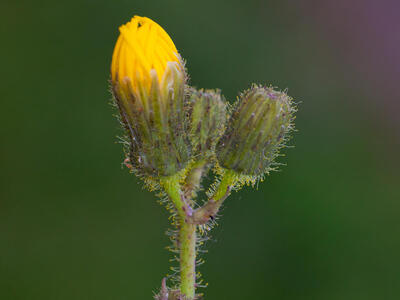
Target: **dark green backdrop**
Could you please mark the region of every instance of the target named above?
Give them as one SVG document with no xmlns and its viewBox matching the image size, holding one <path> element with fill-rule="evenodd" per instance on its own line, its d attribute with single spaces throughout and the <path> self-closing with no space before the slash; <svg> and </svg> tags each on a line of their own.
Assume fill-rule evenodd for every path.
<svg viewBox="0 0 400 300">
<path fill-rule="evenodd" d="M 364 60 L 357 59 L 367 48 L 350 42 L 360 36 L 351 31 L 358 20 L 341 21 L 346 7 L 336 12 L 324 7 L 324 1 L 168 1 L 103 0 L 91 1 L 5 1 L 0 4 L 1 43 L 0 210 L 0 300 L 112 300 L 149 299 L 170 267 L 165 231 L 168 227 L 167 213 L 152 194 L 141 188 L 141 182 L 120 165 L 123 159 L 121 147 L 116 141 L 118 126 L 109 103 L 108 80 L 112 50 L 118 34 L 118 26 L 137 14 L 151 17 L 165 28 L 186 60 L 193 86 L 220 89 L 230 101 L 253 82 L 272 84 L 288 91 L 300 103 L 296 123 L 298 130 L 292 142 L 295 148 L 286 150 L 281 171 L 273 173 L 255 190 L 247 188 L 233 195 L 225 205 L 220 225 L 213 231 L 205 264 L 200 269 L 209 285 L 205 299 L 314 299 L 319 300 L 400 299 L 400 264 L 399 119 L 394 112 L 399 99 L 384 93 L 393 78 L 374 65 L 362 64 L 379 59 L 379 54 Z M 345 27 L 335 27 L 335 18 Z M 372 38 L 365 45 L 377 44 Z"/>
</svg>

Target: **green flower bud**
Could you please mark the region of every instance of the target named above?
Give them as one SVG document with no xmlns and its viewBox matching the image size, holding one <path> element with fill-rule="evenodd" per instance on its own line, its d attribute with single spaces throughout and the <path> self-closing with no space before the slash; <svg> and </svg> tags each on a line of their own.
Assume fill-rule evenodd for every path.
<svg viewBox="0 0 400 300">
<path fill-rule="evenodd" d="M 181 67 L 173 63 L 168 63 L 163 79 L 159 82 L 157 74 L 154 70 L 150 70 L 151 84 L 150 89 L 138 82 L 138 88 L 134 88 L 129 78 L 125 78 L 123 89 L 118 82 L 113 82 L 113 92 L 115 100 L 120 112 L 120 118 L 127 134 L 127 139 L 129 162 L 133 169 L 139 175 L 157 177 L 174 175 L 182 169 L 190 159 L 189 144 L 185 128 L 185 116 L 184 99 L 185 75 Z"/>
<path fill-rule="evenodd" d="M 214 91 L 212 90 L 201 90 L 199 91 L 193 90 L 190 100 L 191 100 L 191 110 L 190 115 L 191 119 L 190 128 L 190 138 L 194 155 L 196 156 L 200 155 L 204 157 L 209 157 L 214 152 L 216 144 L 223 133 L 225 129 L 226 115 L 226 105 L 225 101 L 221 95 L 219 90 Z"/>
<path fill-rule="evenodd" d="M 295 111 L 292 100 L 288 95 L 283 92 L 279 92 L 272 89 L 259 86 L 253 86 L 250 90 L 246 91 L 240 98 L 237 103 L 228 122 L 227 129 L 218 144 L 216 150 L 219 163 L 223 168 L 232 170 L 242 175 L 257 176 L 261 176 L 269 171 L 274 164 L 274 160 L 278 155 L 279 149 L 283 147 L 289 132 L 292 128 L 293 115 Z"/>
</svg>

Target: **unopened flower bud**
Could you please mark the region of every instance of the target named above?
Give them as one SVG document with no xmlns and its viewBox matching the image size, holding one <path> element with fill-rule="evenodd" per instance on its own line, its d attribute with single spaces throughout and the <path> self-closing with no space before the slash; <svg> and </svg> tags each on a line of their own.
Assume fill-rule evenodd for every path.
<svg viewBox="0 0 400 300">
<path fill-rule="evenodd" d="M 140 175 L 159 176 L 167 176 L 175 174 L 184 167 L 189 158 L 188 144 L 184 126 L 185 72 L 182 61 L 170 37 L 159 25 L 148 18 L 135 16 L 131 21 L 119 28 L 120 34 L 114 50 L 111 67 L 111 79 L 112 89 L 120 114 L 120 118 L 127 132 L 129 149 L 129 160 L 132 166 Z"/>
<path fill-rule="evenodd" d="M 190 127 L 190 138 L 194 155 L 197 156 L 209 157 L 213 152 L 217 143 L 225 128 L 226 114 L 226 105 L 225 101 L 221 95 L 219 90 L 214 91 L 212 90 L 201 90 L 199 91 L 193 90 L 190 100 L 191 100 L 191 111 L 190 116 L 191 120 Z"/>
<path fill-rule="evenodd" d="M 292 100 L 286 93 L 273 90 L 272 88 L 253 86 L 250 90 L 246 91 L 240 98 L 232 113 L 227 125 L 227 129 L 217 145 L 217 155 L 219 163 L 223 168 L 233 170 L 240 174 L 254 176 L 258 176 L 262 175 L 270 170 L 275 158 L 278 156 L 279 149 L 283 147 L 289 132 L 292 128 L 293 115 L 295 110 L 293 106 Z"/>
</svg>

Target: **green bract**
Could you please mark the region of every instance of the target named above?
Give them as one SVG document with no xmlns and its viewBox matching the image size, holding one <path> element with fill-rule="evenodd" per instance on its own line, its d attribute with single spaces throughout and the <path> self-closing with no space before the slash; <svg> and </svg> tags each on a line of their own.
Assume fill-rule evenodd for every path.
<svg viewBox="0 0 400 300">
<path fill-rule="evenodd" d="M 227 114 L 225 101 L 221 95 L 219 90 L 214 91 L 212 90 L 201 90 L 199 91 L 193 90 L 190 99 L 191 112 L 190 113 L 191 120 L 190 121 L 190 130 L 189 134 L 193 150 L 192 151 L 194 156 L 199 157 L 206 157 L 213 154 L 217 142 L 223 133 Z"/>
<path fill-rule="evenodd" d="M 128 88 L 121 88 L 117 85 L 113 85 L 113 94 L 120 113 L 120 118 L 123 124 L 127 136 L 125 142 L 130 163 L 138 175 L 155 177 L 170 176 L 175 174 L 185 167 L 190 158 L 190 147 L 187 135 L 186 125 L 185 96 L 185 75 L 174 63 L 168 63 L 167 69 L 161 82 L 159 82 L 156 72 L 151 72 L 151 87 L 148 91 L 145 86 L 139 85 L 138 89 L 134 89 L 127 78 L 125 84 Z"/>
<path fill-rule="evenodd" d="M 274 161 L 278 154 L 279 149 L 283 146 L 288 134 L 292 127 L 292 123 L 294 110 L 292 100 L 287 94 L 272 89 L 259 86 L 253 86 L 250 90 L 246 91 L 238 100 L 227 125 L 227 129 L 217 145 L 216 151 L 219 163 L 223 168 L 231 170 L 244 175 L 259 176 L 269 171 Z"/>
</svg>

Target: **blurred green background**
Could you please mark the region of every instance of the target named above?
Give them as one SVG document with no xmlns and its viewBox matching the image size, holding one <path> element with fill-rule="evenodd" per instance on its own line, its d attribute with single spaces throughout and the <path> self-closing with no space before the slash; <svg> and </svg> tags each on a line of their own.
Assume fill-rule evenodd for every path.
<svg viewBox="0 0 400 300">
<path fill-rule="evenodd" d="M 165 209 L 158 204 L 154 195 L 142 189 L 141 183 L 122 166 L 122 148 L 115 140 L 119 130 L 109 103 L 108 79 L 112 50 L 118 34 L 118 27 L 136 14 L 152 18 L 165 28 L 186 60 L 193 86 L 220 89 L 230 101 L 253 82 L 272 84 L 288 91 L 300 103 L 296 123 L 298 131 L 281 161 L 287 165 L 271 175 L 257 190 L 246 188 L 230 197 L 225 206 L 220 224 L 212 233 L 205 265 L 199 267 L 209 285 L 205 291 L 207 299 L 364 299 L 400 299 L 400 181 L 399 170 L 400 130 L 398 81 L 400 74 L 400 22 L 396 13 L 400 8 L 399 1 L 254 1 L 192 1 L 176 0 L 164 1 L 106 0 L 88 1 L 5 1 L 0 3 L 1 57 L 0 89 L 1 93 L 0 160 L 0 299 L 5 300 L 103 300 L 150 299 L 170 267 L 170 254 L 165 248 L 169 242 L 164 233 L 169 226 Z"/>
</svg>

